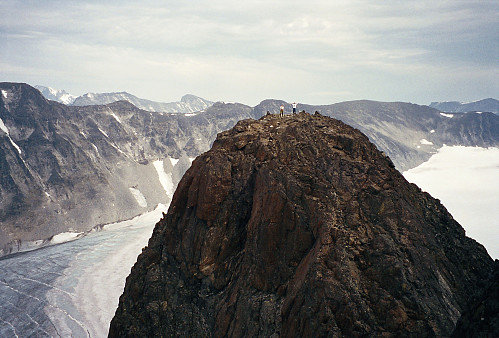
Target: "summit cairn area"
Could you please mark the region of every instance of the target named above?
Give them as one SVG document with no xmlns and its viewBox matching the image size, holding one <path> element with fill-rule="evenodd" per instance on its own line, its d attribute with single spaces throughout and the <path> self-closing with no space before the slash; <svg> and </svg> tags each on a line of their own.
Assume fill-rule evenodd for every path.
<svg viewBox="0 0 499 338">
<path fill-rule="evenodd" d="M 243 120 L 230 130 L 219 134 L 211 149 L 197 158 L 179 183 L 168 213 L 156 226 L 148 246 L 143 251 L 129 276 L 109 333 L 110 337 L 137 336 L 269 337 L 274 336 L 450 336 L 454 330 L 457 321 L 476 295 L 488 285 L 495 265 L 481 245 L 466 236 L 463 229 L 437 200 L 404 179 L 387 156 L 381 152 L 359 131 L 337 120 L 317 114 L 298 113 L 280 118 L 275 115 L 264 116 L 259 120 Z"/>
</svg>

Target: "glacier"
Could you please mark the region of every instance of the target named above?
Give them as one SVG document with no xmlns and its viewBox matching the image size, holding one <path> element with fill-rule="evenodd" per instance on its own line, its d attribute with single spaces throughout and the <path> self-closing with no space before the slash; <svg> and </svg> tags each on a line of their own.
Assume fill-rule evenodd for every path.
<svg viewBox="0 0 499 338">
<path fill-rule="evenodd" d="M 488 148 L 457 146 L 444 146 L 426 162 L 403 173 L 405 178 L 410 182 L 416 184 L 423 190 L 438 198 L 447 209 L 466 231 L 467 236 L 472 238 L 483 244 L 492 258 L 499 260 L 499 148 Z"/>
<path fill-rule="evenodd" d="M 26 336 L 47 337 L 65 336 L 82 337 L 103 337 L 107 335 L 108 327 L 117 307 L 119 298 L 124 288 L 125 280 L 142 249 L 146 246 L 155 225 L 169 206 L 160 204 L 155 210 L 127 221 L 107 225 L 100 231 L 96 231 L 78 240 L 0 258 L 0 337 L 22 337 Z"/>
</svg>

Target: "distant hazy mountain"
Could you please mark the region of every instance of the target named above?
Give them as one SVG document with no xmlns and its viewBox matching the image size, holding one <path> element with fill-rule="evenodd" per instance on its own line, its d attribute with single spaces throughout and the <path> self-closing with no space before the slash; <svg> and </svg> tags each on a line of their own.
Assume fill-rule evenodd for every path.
<svg viewBox="0 0 499 338">
<path fill-rule="evenodd" d="M 171 113 L 190 113 L 204 110 L 214 103 L 193 95 L 186 95 L 182 97 L 180 101 L 168 103 L 158 102 L 139 98 L 127 92 L 116 92 L 114 93 L 88 93 L 78 97 L 74 101 L 72 105 L 77 106 L 98 105 L 102 105 L 124 100 L 130 102 L 138 108 L 149 111 Z"/>
<path fill-rule="evenodd" d="M 40 91 L 45 98 L 68 105 L 72 104 L 76 98 L 76 96 L 74 96 L 68 93 L 64 90 L 52 89 L 54 88 L 39 85 L 33 86 Z"/>
<path fill-rule="evenodd" d="M 481 100 L 467 103 L 463 103 L 455 101 L 441 102 L 432 102 L 429 106 L 443 112 L 492 112 L 498 114 L 499 112 L 499 101 L 495 99 L 491 98 Z"/>
</svg>

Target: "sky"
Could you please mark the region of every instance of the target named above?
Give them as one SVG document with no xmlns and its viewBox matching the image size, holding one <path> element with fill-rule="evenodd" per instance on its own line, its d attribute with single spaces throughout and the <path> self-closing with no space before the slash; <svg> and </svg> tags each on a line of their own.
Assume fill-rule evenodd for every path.
<svg viewBox="0 0 499 338">
<path fill-rule="evenodd" d="M 139 97 L 164 102 L 178 101 L 182 95 L 189 93 L 214 101 L 234 101 L 253 106 L 268 98 L 314 104 L 327 104 L 349 100 L 368 99 L 383 101 L 399 101 L 427 104 L 433 101 L 472 101 L 490 97 L 499 98 L 499 1 L 423 0 L 416 1 L 390 0 L 264 1 L 258 0 L 245 2 L 232 0 L 106 1 L 0 0 L 0 81 L 23 82 L 63 89 L 76 96 L 89 92 L 111 92 L 126 91 Z"/>
</svg>

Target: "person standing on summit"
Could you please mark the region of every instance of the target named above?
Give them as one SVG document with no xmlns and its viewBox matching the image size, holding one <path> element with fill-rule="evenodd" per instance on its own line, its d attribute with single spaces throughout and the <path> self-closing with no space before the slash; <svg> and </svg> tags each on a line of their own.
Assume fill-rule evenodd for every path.
<svg viewBox="0 0 499 338">
<path fill-rule="evenodd" d="M 282 117 L 283 117 L 284 109 L 284 105 L 281 104 L 280 108 L 280 112 L 279 116 Z"/>
<path fill-rule="evenodd" d="M 295 102 L 294 101 L 292 105 L 293 109 L 293 114 L 297 113 L 296 112 L 297 103 Z"/>
</svg>

